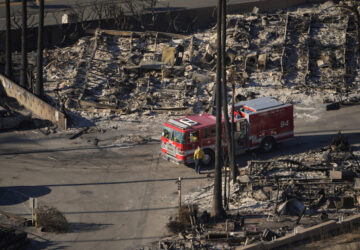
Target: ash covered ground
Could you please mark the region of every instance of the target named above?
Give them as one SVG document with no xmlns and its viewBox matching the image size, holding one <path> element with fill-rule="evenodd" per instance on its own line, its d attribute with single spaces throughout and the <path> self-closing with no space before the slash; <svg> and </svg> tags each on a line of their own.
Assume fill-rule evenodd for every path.
<svg viewBox="0 0 360 250">
<path fill-rule="evenodd" d="M 213 104 L 216 64 L 216 28 L 185 36 L 155 32 L 110 32 L 99 30 L 92 35 L 81 38 L 72 46 L 49 50 L 44 70 L 46 92 L 51 98 L 52 103 L 69 115 L 73 127 L 94 125 L 104 128 L 138 127 L 142 132 L 158 130 L 162 123 L 170 117 L 210 111 Z M 265 96 L 272 96 L 283 102 L 295 104 L 295 118 L 316 120 L 319 113 L 325 110 L 325 103 L 332 102 L 350 104 L 359 102 L 359 69 L 354 18 L 351 14 L 344 14 L 342 9 L 329 2 L 320 5 L 286 10 L 275 13 L 229 15 L 227 19 L 227 61 L 228 97 L 231 98 L 231 84 L 235 84 L 236 96 L 237 101 Z"/>
<path fill-rule="evenodd" d="M 148 137 L 160 137 L 161 124 L 169 118 L 203 112 L 210 112 L 213 102 L 216 68 L 216 27 L 189 35 L 181 35 L 156 32 L 130 32 L 95 30 L 92 35 L 81 38 L 75 45 L 48 50 L 44 69 L 45 89 L 50 102 L 68 115 L 72 128 L 96 126 L 98 130 L 118 130 L 127 134 L 113 140 L 111 145 L 147 142 Z M 231 85 L 235 83 L 236 101 L 271 95 L 280 101 L 295 104 L 295 118 L 316 121 L 321 113 L 325 112 L 327 103 L 338 103 L 342 105 L 358 104 L 360 99 L 359 80 L 359 60 L 354 16 L 343 11 L 330 2 L 318 5 L 295 8 L 272 13 L 252 13 L 240 15 L 229 15 L 227 21 L 227 64 L 228 98 L 231 99 Z M 290 212 L 283 209 L 287 201 L 293 199 L 295 206 L 300 206 L 296 201 L 307 207 L 302 225 L 311 226 L 331 218 L 337 218 L 340 214 L 357 214 L 358 201 L 353 199 L 358 193 L 354 188 L 358 167 L 359 147 L 343 151 L 329 146 L 288 156 L 282 156 L 264 161 L 253 161 L 241 170 L 241 176 L 236 184 L 231 184 L 230 209 L 250 217 L 260 215 L 278 223 L 263 224 L 264 227 L 243 227 L 244 235 L 238 236 L 243 244 L 261 240 L 262 231 L 269 228 L 280 237 L 292 231 L 298 215 L 290 213 L 288 218 L 275 215 Z M 184 196 L 185 204 L 196 204 L 201 211 L 210 210 L 213 190 L 212 180 L 208 179 L 209 185 Z M 163 240 L 166 245 L 194 242 L 196 246 L 203 247 L 202 240 L 208 229 L 199 223 L 199 228 L 179 238 Z M 333 180 L 342 180 L 344 176 L 349 179 L 333 184 Z M 228 248 L 226 244 L 220 243 L 221 247 Z M 221 224 L 216 230 L 223 231 Z M 236 214 L 232 218 L 235 226 Z"/>
</svg>

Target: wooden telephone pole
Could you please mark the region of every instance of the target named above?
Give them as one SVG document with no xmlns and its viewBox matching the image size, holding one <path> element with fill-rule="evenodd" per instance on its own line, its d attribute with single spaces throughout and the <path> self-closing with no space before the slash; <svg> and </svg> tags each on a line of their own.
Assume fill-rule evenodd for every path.
<svg viewBox="0 0 360 250">
<path fill-rule="evenodd" d="M 217 19 L 217 63 L 216 86 L 216 139 L 215 162 L 215 169 L 213 202 L 212 206 L 211 215 L 216 218 L 224 218 L 226 214 L 223 207 L 222 202 L 222 175 L 221 170 L 223 164 L 221 154 L 222 151 L 221 142 L 222 125 L 221 120 L 222 110 L 221 101 L 222 97 L 221 92 L 221 77 L 222 73 L 221 68 L 221 37 L 222 5 L 224 0 L 218 0 Z"/>
</svg>

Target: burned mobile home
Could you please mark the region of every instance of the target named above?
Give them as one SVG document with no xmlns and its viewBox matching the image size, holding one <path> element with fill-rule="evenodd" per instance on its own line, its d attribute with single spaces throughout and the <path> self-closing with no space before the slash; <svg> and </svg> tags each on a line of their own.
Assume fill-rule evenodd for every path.
<svg viewBox="0 0 360 250">
<path fill-rule="evenodd" d="M 213 92 L 215 83 L 216 45 L 214 28 L 203 32 L 190 35 L 183 35 L 155 32 L 129 32 L 102 30 L 93 31 L 94 35 L 81 38 L 75 45 L 51 50 L 47 56 L 44 75 L 46 76 L 45 88 L 52 98 L 54 104 L 71 114 L 78 114 L 99 124 L 114 114 L 132 119 L 144 117 L 162 117 L 166 119 L 170 114 L 183 115 L 209 111 L 213 104 Z M 359 99 L 358 78 L 358 54 L 354 45 L 357 40 L 354 15 L 341 15 L 342 9 L 328 2 L 315 8 L 300 8 L 287 12 L 255 14 L 229 15 L 227 21 L 227 62 L 228 80 L 236 85 L 237 101 L 262 96 L 272 96 L 285 103 L 304 104 L 309 98 L 314 105 L 324 102 L 358 103 Z"/>
<path fill-rule="evenodd" d="M 236 183 L 231 183 L 228 200 L 229 210 L 226 220 L 214 224 L 207 213 L 211 208 L 213 184 L 185 196 L 185 202 L 183 209 L 188 210 L 187 216 L 191 217 L 189 223 L 184 222 L 185 227 L 180 234 L 170 237 L 166 237 L 157 243 L 164 249 L 171 246 L 176 249 L 182 246 L 198 248 L 249 249 L 290 249 L 299 245 L 340 234 L 351 232 L 360 226 L 360 217 L 358 210 L 360 206 L 359 191 L 359 172 L 360 166 L 359 157 L 360 153 L 358 149 L 349 145 L 347 137 L 339 133 L 333 137 L 330 145 L 315 149 L 302 153 L 277 157 L 266 160 L 250 160 L 245 168 L 241 168 Z M 169 224 L 169 229 L 178 230 L 174 225 Z"/>
</svg>

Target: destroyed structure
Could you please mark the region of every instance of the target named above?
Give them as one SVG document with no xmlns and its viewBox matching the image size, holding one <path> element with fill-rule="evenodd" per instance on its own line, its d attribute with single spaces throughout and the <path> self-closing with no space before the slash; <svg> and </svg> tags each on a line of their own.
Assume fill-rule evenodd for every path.
<svg viewBox="0 0 360 250">
<path fill-rule="evenodd" d="M 27 237 L 27 233 L 22 229 L 29 224 L 27 220 L 22 217 L 16 215 L 11 213 L 3 212 L 5 211 L 0 211 L 0 249 L 26 249 L 30 242 Z"/>
<path fill-rule="evenodd" d="M 230 249 L 234 246 L 246 246 L 255 242 L 272 242 L 285 236 L 290 237 L 307 228 L 339 221 L 357 214 L 360 206 L 359 192 L 360 188 L 360 180 L 359 175 L 360 163 L 358 159 L 360 155 L 359 149 L 352 151 L 346 137 L 339 134 L 332 140 L 331 145 L 295 155 L 278 157 L 267 161 L 249 161 L 247 166 L 241 169 L 236 183 L 230 185 L 229 210 L 227 219 L 219 223 L 212 223 L 207 211 L 211 211 L 213 188 L 212 183 L 198 191 L 185 196 L 185 207 L 193 208 L 187 216 L 191 218 L 187 229 L 175 236 L 164 238 L 158 243 L 161 249 L 180 249 L 184 246 L 188 249 Z M 295 240 L 288 240 L 287 249 L 291 249 L 298 244 L 304 244 Z M 346 227 L 337 226 L 342 230 L 333 227 L 335 235 L 344 232 Z M 321 236 L 325 238 L 328 233 L 324 230 Z M 258 246 L 252 249 L 266 249 Z M 193 209 L 194 203 L 199 211 Z M 305 240 L 310 236 L 301 237 Z M 279 249 L 274 247 L 268 249 Z M 318 234 L 318 230 L 313 230 Z"/>
<path fill-rule="evenodd" d="M 84 119 L 101 127 L 111 127 L 111 121 L 139 120 L 161 118 L 149 125 L 155 127 L 172 116 L 205 112 L 209 112 L 213 106 L 216 64 L 216 31 L 212 29 L 187 36 L 157 32 L 133 32 L 94 30 L 91 36 L 82 37 L 74 46 L 52 49 L 46 54 L 44 72 L 46 93 L 53 105 L 68 115 L 73 126 L 83 126 Z M 300 8 L 276 13 L 258 14 L 229 15 L 227 21 L 227 75 L 230 97 L 230 84 L 235 84 L 237 101 L 262 96 L 273 96 L 283 102 L 311 106 L 326 102 L 350 104 L 359 102 L 359 55 L 354 15 L 343 14 L 341 9 L 328 2 L 313 8 Z M 299 225 L 305 227 L 312 226 L 332 218 L 356 213 L 360 203 L 358 196 L 360 188 L 359 173 L 359 150 L 353 152 L 330 146 L 301 154 L 273 159 L 269 161 L 251 161 L 241 172 L 237 182 L 231 185 L 229 204 L 229 209 L 235 209 L 238 214 L 230 215 L 226 222 L 215 225 L 208 224 L 208 215 L 204 210 L 210 210 L 213 189 L 212 185 L 185 197 L 185 204 L 196 204 L 203 214 L 191 215 L 191 228 L 179 235 L 161 240 L 157 246 L 164 249 L 187 247 L 204 248 L 214 246 L 227 248 L 236 245 L 245 245 L 261 240 L 268 241 L 289 234 Z M 300 115 L 295 106 L 295 117 L 311 118 L 311 114 Z M 259 227 L 254 222 L 260 215 L 265 218 Z M 122 137 L 120 143 L 127 142 L 130 138 Z M 160 128 L 150 132 L 160 134 Z M 138 136 L 139 143 L 147 139 Z M 4 116 L 10 115 L 2 110 Z"/>
<path fill-rule="evenodd" d="M 215 78 L 216 50 L 216 33 L 214 28 L 203 32 L 187 36 L 155 32 L 129 32 L 98 30 L 93 31 L 93 36 L 83 37 L 73 46 L 51 50 L 47 55 L 44 70 L 46 93 L 51 96 L 54 104 L 70 115 L 75 114 L 94 122 L 99 125 L 113 115 L 131 119 L 155 115 L 161 113 L 168 115 L 182 115 L 191 113 L 208 112 L 212 107 Z M 237 101 L 256 96 L 272 96 L 282 101 L 300 105 L 311 96 L 311 102 L 336 102 L 340 101 L 350 103 L 359 101 L 358 81 L 359 57 L 356 45 L 356 31 L 354 17 L 350 14 L 341 14 L 342 9 L 328 2 L 316 8 L 301 8 L 291 11 L 268 14 L 248 14 L 227 16 L 227 79 L 236 85 Z"/>
</svg>

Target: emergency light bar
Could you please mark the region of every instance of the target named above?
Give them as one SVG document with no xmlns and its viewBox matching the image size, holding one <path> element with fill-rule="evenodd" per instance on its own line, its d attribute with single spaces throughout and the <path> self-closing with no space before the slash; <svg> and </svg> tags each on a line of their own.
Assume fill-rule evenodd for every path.
<svg viewBox="0 0 360 250">
<path fill-rule="evenodd" d="M 179 122 L 173 119 L 170 119 L 168 122 L 168 123 L 173 125 L 182 129 L 186 129 L 190 126 L 189 125 Z"/>
<path fill-rule="evenodd" d="M 199 124 L 197 122 L 192 120 L 188 118 L 182 118 L 184 119 L 180 119 L 179 121 L 189 126 L 193 126 Z"/>
</svg>

